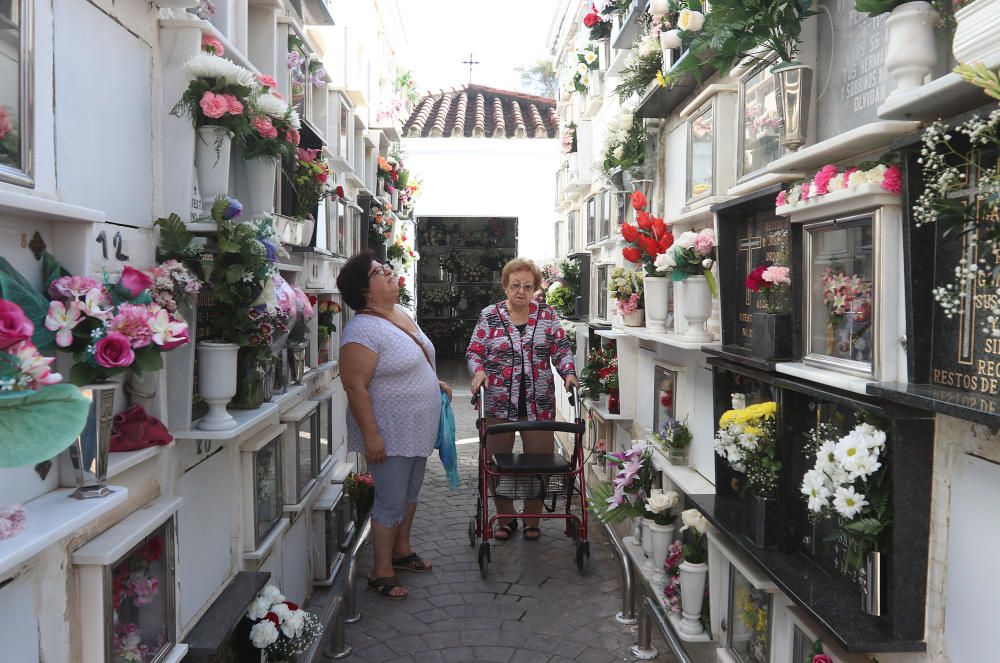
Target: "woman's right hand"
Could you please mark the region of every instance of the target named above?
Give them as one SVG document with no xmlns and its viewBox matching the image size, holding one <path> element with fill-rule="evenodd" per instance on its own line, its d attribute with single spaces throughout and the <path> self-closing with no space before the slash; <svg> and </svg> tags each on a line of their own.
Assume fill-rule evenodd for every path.
<svg viewBox="0 0 1000 663">
<path fill-rule="evenodd" d="M 365 439 L 364 446 L 364 455 L 367 464 L 378 464 L 383 462 L 386 458 L 384 441 L 380 434 L 370 439 Z"/>
<path fill-rule="evenodd" d="M 477 371 L 474 375 L 471 381 L 471 391 L 474 396 L 476 396 L 480 387 L 484 384 L 486 380 L 486 376 L 485 372 Z"/>
</svg>

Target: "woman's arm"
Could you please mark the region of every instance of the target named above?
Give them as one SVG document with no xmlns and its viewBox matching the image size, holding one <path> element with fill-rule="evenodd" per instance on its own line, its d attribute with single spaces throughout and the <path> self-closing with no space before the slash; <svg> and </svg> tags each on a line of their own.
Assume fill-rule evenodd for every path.
<svg viewBox="0 0 1000 663">
<path fill-rule="evenodd" d="M 472 376 L 471 391 L 475 395 L 480 385 L 485 382 L 486 376 L 487 350 L 487 340 L 489 333 L 489 326 L 485 314 L 481 314 L 475 328 L 472 333 L 466 355 L 468 370 Z"/>
<path fill-rule="evenodd" d="M 352 413 L 360 428 L 364 441 L 366 463 L 377 464 L 385 460 L 385 444 L 379 432 L 374 416 L 368 386 L 378 362 L 378 353 L 358 343 L 347 343 L 340 350 L 340 375 Z"/>
<path fill-rule="evenodd" d="M 550 346 L 550 359 L 554 368 L 567 384 L 577 384 L 574 357 L 570 341 L 567 337 L 558 319 L 554 317 L 548 322 L 552 327 Z"/>
</svg>

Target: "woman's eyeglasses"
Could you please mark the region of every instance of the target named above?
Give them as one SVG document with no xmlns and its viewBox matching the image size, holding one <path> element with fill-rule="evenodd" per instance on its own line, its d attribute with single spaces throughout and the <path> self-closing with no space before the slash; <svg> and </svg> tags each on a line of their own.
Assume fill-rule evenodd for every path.
<svg viewBox="0 0 1000 663">
<path fill-rule="evenodd" d="M 522 291 L 529 292 L 533 292 L 535 288 L 535 284 L 525 283 L 510 283 L 507 288 L 515 292 Z"/>
<path fill-rule="evenodd" d="M 386 276 L 394 273 L 394 270 L 390 267 L 386 265 L 378 265 L 368 274 L 369 278 L 373 275 Z"/>
</svg>

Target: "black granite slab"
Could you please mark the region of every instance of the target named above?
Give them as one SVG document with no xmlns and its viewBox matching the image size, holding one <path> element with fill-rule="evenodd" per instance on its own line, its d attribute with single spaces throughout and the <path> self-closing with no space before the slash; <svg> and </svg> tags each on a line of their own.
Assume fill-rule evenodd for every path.
<svg viewBox="0 0 1000 663">
<path fill-rule="evenodd" d="M 184 661 L 211 661 L 215 662 L 230 661 L 243 663 L 252 660 L 253 651 L 248 651 L 245 647 L 251 647 L 249 639 L 249 621 L 244 620 L 246 610 L 257 594 L 266 584 L 271 576 L 270 572 L 238 572 L 226 588 L 192 629 L 185 641 L 189 648 Z M 246 637 L 238 637 L 241 625 L 245 627 Z M 255 650 L 259 660 L 260 650 Z"/>
<path fill-rule="evenodd" d="M 760 566 L 785 594 L 801 607 L 848 652 L 866 653 L 923 652 L 927 648 L 923 640 L 902 637 L 892 632 L 886 620 L 862 614 L 857 596 L 801 554 L 783 552 L 775 548 L 758 548 L 749 544 L 742 534 L 744 507 L 739 501 L 729 497 L 702 494 L 688 496 L 715 527 L 752 560 Z"/>
<path fill-rule="evenodd" d="M 995 430 L 1000 429 L 1000 399 L 976 393 L 929 385 L 897 383 L 872 383 L 867 386 L 867 391 L 870 395 L 892 401 L 906 406 L 930 411 L 985 425 Z"/>
<path fill-rule="evenodd" d="M 737 345 L 726 345 L 721 347 L 713 346 L 703 346 L 702 350 L 705 354 L 723 359 L 738 364 L 764 371 L 774 372 L 777 361 L 772 361 L 764 360 L 754 355 L 751 350 Z"/>
</svg>

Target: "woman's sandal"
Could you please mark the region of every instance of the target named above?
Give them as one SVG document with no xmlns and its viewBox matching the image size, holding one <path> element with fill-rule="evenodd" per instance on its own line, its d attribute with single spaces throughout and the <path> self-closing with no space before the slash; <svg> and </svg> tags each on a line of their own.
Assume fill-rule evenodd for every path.
<svg viewBox="0 0 1000 663">
<path fill-rule="evenodd" d="M 416 552 L 402 558 L 392 560 L 393 568 L 407 571 L 415 573 L 426 573 L 432 571 L 432 568 L 427 564 L 422 559 Z"/>
<path fill-rule="evenodd" d="M 402 584 L 397 576 L 392 576 L 368 579 L 368 587 L 383 596 L 391 600 L 403 600 L 407 598 L 408 594 L 399 595 L 390 593 L 397 587 L 402 587 Z"/>
<path fill-rule="evenodd" d="M 523 530 L 523 538 L 528 541 L 538 541 L 540 537 L 541 533 L 540 528 L 536 527 L 525 526 Z M 534 536 L 529 536 L 530 533 Z"/>
<path fill-rule="evenodd" d="M 499 541 L 507 541 L 518 528 L 518 522 L 515 518 L 509 522 L 499 526 L 494 533 L 494 537 Z"/>
</svg>

